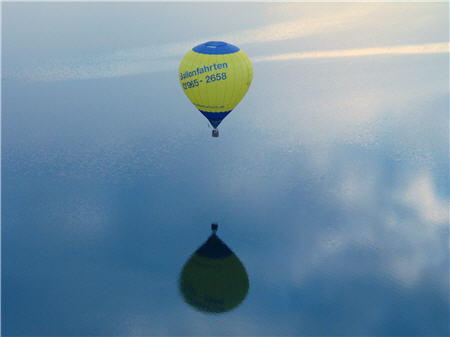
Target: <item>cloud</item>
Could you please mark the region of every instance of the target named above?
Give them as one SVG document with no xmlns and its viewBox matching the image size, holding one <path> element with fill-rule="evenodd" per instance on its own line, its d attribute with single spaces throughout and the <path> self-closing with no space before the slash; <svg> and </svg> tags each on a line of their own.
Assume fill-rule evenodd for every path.
<svg viewBox="0 0 450 337">
<path fill-rule="evenodd" d="M 357 57 L 383 55 L 400 55 L 423 54 L 430 54 L 449 53 L 450 44 L 447 42 L 443 42 L 437 43 L 415 45 L 395 46 L 355 49 L 334 50 L 324 51 L 317 51 L 294 53 L 287 53 L 253 58 L 252 62 L 256 62 L 282 61 L 308 59 L 330 58 Z"/>
<path fill-rule="evenodd" d="M 51 64 L 41 65 L 26 69 L 14 69 L 6 73 L 7 77 L 14 79 L 26 81 L 53 81 L 110 78 L 172 70 L 177 69 L 179 62 L 179 56 L 194 45 L 201 43 L 200 40 L 186 43 L 170 44 L 160 47 L 152 47 L 119 52 L 107 55 L 82 59 L 75 59 L 63 61 L 56 61 Z M 252 63 L 310 59 L 355 57 L 389 55 L 440 54 L 449 53 L 450 46 L 448 42 L 398 46 L 390 46 L 371 48 L 315 51 L 269 55 L 252 57 Z M 217 38 L 208 40 L 230 40 Z M 261 42 L 256 37 L 255 41 Z"/>
<path fill-rule="evenodd" d="M 351 7 L 343 7 L 339 9 L 305 17 L 295 20 L 277 23 L 253 29 L 227 34 L 217 37 L 218 40 L 231 41 L 236 44 L 241 45 L 255 43 L 264 43 L 278 41 L 282 41 L 326 33 L 340 31 L 352 28 L 364 22 L 365 18 L 369 15 L 373 15 L 375 8 L 366 6 L 357 8 Z"/>
<path fill-rule="evenodd" d="M 375 17 L 382 7 L 367 6 L 359 7 L 349 6 L 316 13 L 300 16 L 300 19 L 276 23 L 256 28 L 219 35 L 188 41 L 143 47 L 79 58 L 49 60 L 48 63 L 35 65 L 27 67 L 5 67 L 4 71 L 7 78 L 25 81 L 53 81 L 110 78 L 172 70 L 177 69 L 180 57 L 194 46 L 208 40 L 218 40 L 229 41 L 240 46 L 250 44 L 257 44 L 290 40 L 310 36 L 355 29 L 367 23 L 367 19 Z M 439 53 L 448 52 L 448 42 L 422 45 L 383 47 L 374 48 L 300 52 L 252 57 L 253 62 L 260 62 L 332 57 L 347 57 L 391 54 L 389 55 L 410 54 Z"/>
</svg>

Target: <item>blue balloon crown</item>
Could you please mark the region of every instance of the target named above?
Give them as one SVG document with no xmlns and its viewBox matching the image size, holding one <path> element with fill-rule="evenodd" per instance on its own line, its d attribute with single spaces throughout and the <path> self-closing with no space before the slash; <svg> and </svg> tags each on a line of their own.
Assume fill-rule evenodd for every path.
<svg viewBox="0 0 450 337">
<path fill-rule="evenodd" d="M 210 54 L 214 55 L 229 54 L 237 52 L 241 49 L 231 44 L 225 42 L 219 41 L 211 41 L 198 45 L 191 49 L 195 52 L 203 54 Z"/>
</svg>

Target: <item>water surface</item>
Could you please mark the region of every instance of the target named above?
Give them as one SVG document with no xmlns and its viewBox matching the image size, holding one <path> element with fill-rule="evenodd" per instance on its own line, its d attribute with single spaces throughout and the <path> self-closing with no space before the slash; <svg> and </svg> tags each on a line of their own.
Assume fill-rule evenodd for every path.
<svg viewBox="0 0 450 337">
<path fill-rule="evenodd" d="M 208 4 L 108 3 L 84 4 L 4 3 L 2 14 L 2 335 L 114 335 L 259 336 L 324 335 L 443 336 L 449 334 L 448 180 L 448 69 L 448 4 Z M 244 100 L 220 125 L 220 138 L 212 138 L 205 118 L 188 102 L 177 80 L 178 61 L 189 48 L 207 40 L 225 40 L 240 46 L 254 62 L 254 80 Z M 180 273 L 190 257 L 209 237 L 213 221 L 219 223 L 218 235 L 242 263 L 248 276 L 249 288 L 244 300 L 230 312 L 212 314 L 187 304 L 179 288 Z"/>
</svg>

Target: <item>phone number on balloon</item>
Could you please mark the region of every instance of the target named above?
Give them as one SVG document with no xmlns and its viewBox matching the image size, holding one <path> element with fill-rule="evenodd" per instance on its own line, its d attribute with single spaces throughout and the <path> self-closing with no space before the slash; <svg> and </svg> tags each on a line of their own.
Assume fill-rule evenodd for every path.
<svg viewBox="0 0 450 337">
<path fill-rule="evenodd" d="M 210 75 L 208 75 L 205 77 L 206 81 L 206 83 L 209 83 L 222 80 L 226 80 L 227 78 L 226 74 L 224 71 L 223 73 L 219 73 Z M 197 87 L 199 86 L 199 82 L 196 78 L 195 80 L 191 81 L 183 82 L 182 85 L 184 89 L 187 89 Z M 204 80 L 199 81 L 201 82 Z"/>
</svg>

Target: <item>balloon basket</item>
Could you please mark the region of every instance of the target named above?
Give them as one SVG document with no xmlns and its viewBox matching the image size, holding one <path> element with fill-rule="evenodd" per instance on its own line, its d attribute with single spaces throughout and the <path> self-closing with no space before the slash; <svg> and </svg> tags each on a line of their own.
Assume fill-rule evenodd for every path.
<svg viewBox="0 0 450 337">
<path fill-rule="evenodd" d="M 212 137 L 219 137 L 219 131 L 217 129 L 213 129 L 212 132 Z"/>
</svg>

